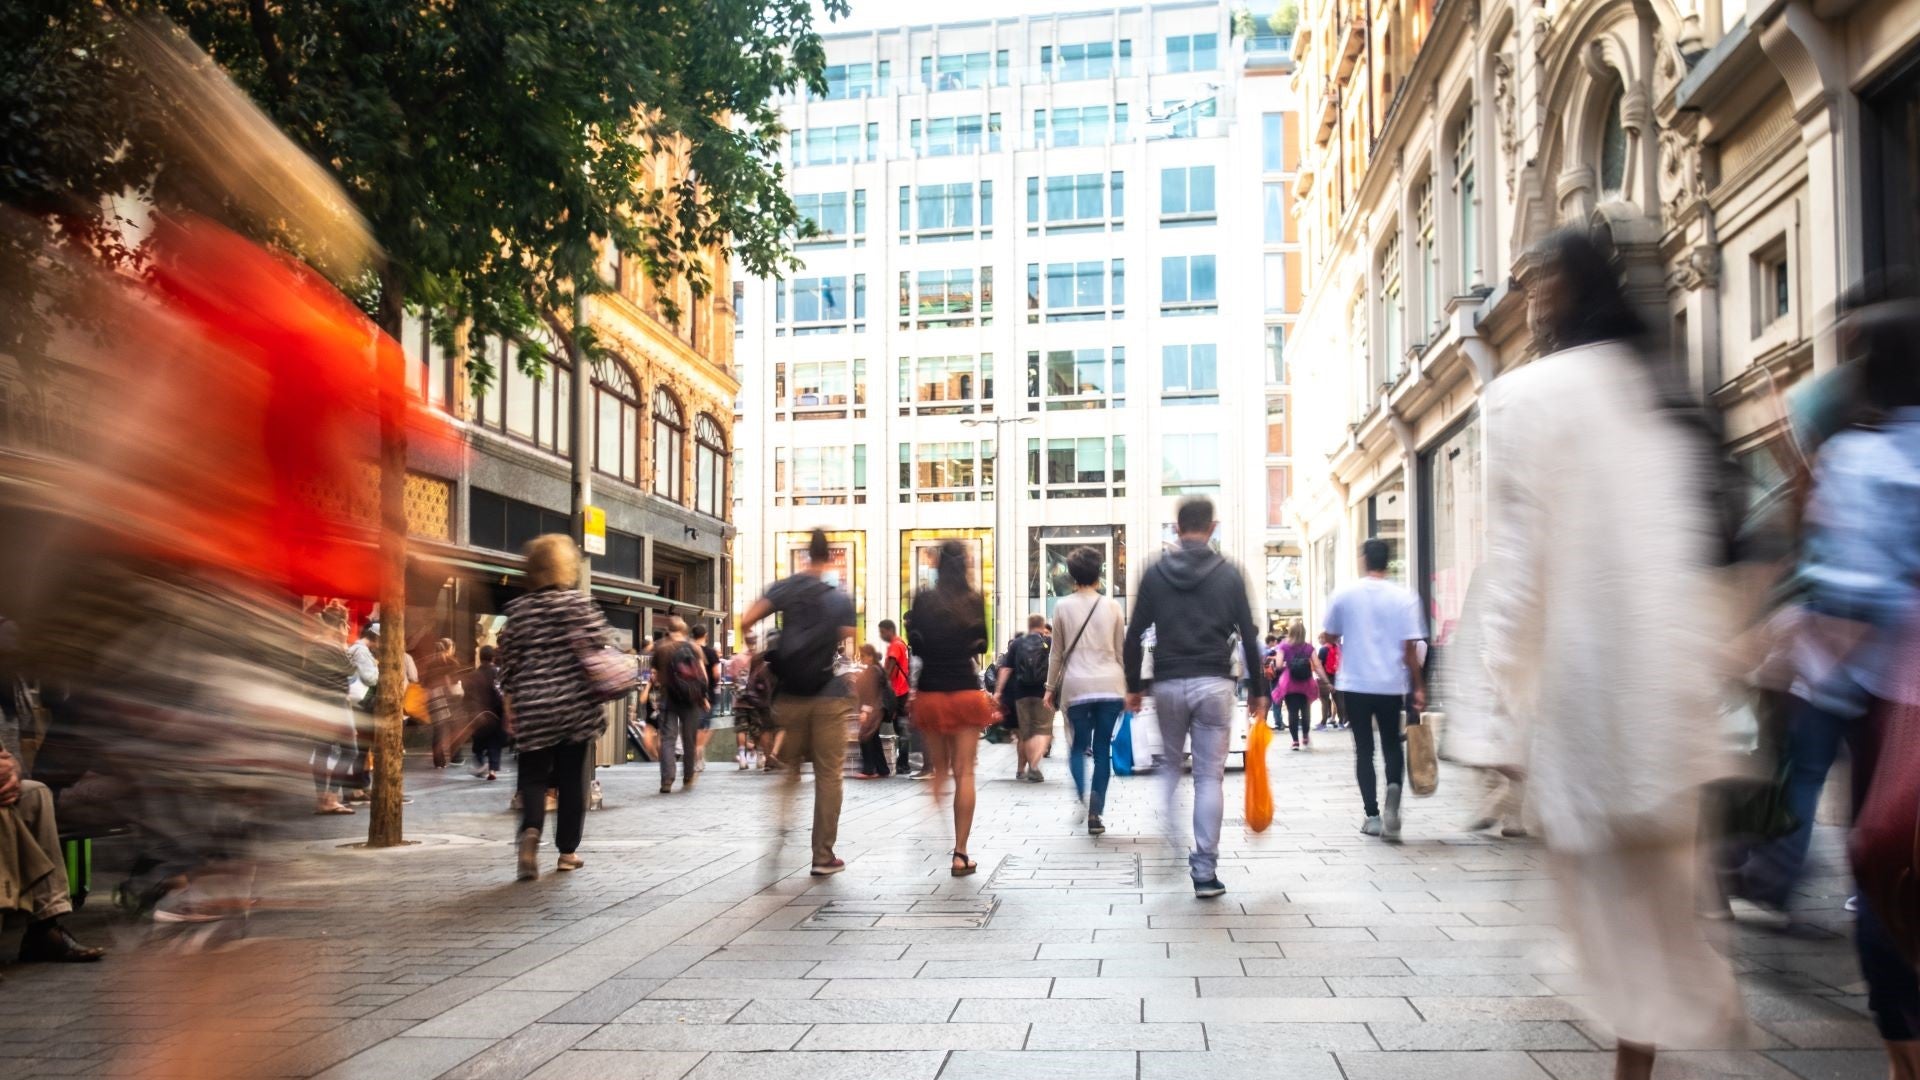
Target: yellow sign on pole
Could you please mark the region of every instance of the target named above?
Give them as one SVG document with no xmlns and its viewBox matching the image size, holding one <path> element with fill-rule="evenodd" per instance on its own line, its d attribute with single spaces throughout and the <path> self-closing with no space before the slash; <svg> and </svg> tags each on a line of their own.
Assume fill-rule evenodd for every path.
<svg viewBox="0 0 1920 1080">
<path fill-rule="evenodd" d="M 606 551 L 606 521 L 604 509 L 587 505 L 583 510 L 583 550 L 589 555 L 604 555 Z"/>
</svg>

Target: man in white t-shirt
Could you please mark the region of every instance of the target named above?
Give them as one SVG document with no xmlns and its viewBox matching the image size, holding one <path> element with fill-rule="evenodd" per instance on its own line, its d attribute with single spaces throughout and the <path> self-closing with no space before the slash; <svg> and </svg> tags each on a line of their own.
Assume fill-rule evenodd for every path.
<svg viewBox="0 0 1920 1080">
<path fill-rule="evenodd" d="M 1350 724 L 1356 755 L 1356 774 L 1366 816 L 1361 832 L 1391 840 L 1398 839 L 1404 763 L 1401 728 L 1402 711 L 1410 699 L 1414 710 L 1424 709 L 1426 695 L 1419 650 L 1427 632 L 1418 599 L 1410 591 L 1386 579 L 1390 551 L 1385 541 L 1370 538 L 1362 546 L 1364 578 L 1337 591 L 1330 603 L 1324 628 L 1341 642 L 1341 663 L 1336 679 L 1341 714 Z M 1387 776 L 1384 816 L 1376 795 L 1374 736 L 1377 729 Z"/>
</svg>

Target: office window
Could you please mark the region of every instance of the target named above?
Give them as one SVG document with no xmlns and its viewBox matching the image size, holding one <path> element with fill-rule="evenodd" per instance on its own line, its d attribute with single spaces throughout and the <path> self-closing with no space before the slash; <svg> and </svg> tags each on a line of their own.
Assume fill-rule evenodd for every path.
<svg viewBox="0 0 1920 1080">
<path fill-rule="evenodd" d="M 1417 269 L 1420 275 L 1420 315 L 1430 332 L 1438 328 L 1441 317 L 1436 284 L 1438 255 L 1435 240 L 1435 227 L 1433 213 L 1433 181 L 1430 175 L 1418 190 L 1415 203 L 1415 228 Z"/>
<path fill-rule="evenodd" d="M 970 231 L 974 228 L 974 186 L 971 182 L 946 184 L 922 185 L 917 188 L 917 227 L 921 232 Z"/>
<path fill-rule="evenodd" d="M 909 141 L 916 154 L 927 156 L 946 156 L 979 152 L 983 147 L 983 136 L 989 132 L 989 117 L 975 116 L 936 118 L 923 121 L 918 119 L 909 121 Z M 997 150 L 999 129 L 998 114 L 993 114 L 992 121 L 993 149 Z"/>
<path fill-rule="evenodd" d="M 993 354 L 899 357 L 898 397 L 901 414 L 935 415 L 972 413 L 976 410 L 990 412 L 993 407 Z"/>
<path fill-rule="evenodd" d="M 1287 526 L 1287 504 L 1291 491 L 1290 467 L 1282 465 L 1267 467 L 1267 526 L 1273 529 Z"/>
<path fill-rule="evenodd" d="M 730 313 L 733 319 L 734 333 L 736 338 L 742 337 L 747 324 L 745 300 L 745 283 L 740 281 L 733 281 L 731 285 L 731 292 Z"/>
<path fill-rule="evenodd" d="M 1269 386 L 1287 385 L 1287 374 L 1285 360 L 1285 327 L 1281 325 L 1270 325 L 1265 328 L 1265 350 L 1266 378 Z"/>
<path fill-rule="evenodd" d="M 570 522 L 567 514 L 506 497 L 478 487 L 469 488 L 469 538 L 475 546 L 506 552 L 520 552 L 528 541 L 547 533 L 570 533 Z"/>
<path fill-rule="evenodd" d="M 992 267 L 981 267 L 977 272 L 971 268 L 920 271 L 916 274 L 901 270 L 899 277 L 899 310 L 903 328 L 910 317 L 920 318 L 920 329 L 933 325 L 971 325 L 973 315 L 992 312 Z"/>
<path fill-rule="evenodd" d="M 683 412 L 676 398 L 663 387 L 656 387 L 652 400 L 653 422 L 653 492 L 676 503 L 684 502 L 683 478 L 686 425 Z"/>
<path fill-rule="evenodd" d="M 995 449 L 992 440 L 976 441 L 960 441 L 899 444 L 899 502 L 968 502 L 991 497 Z"/>
<path fill-rule="evenodd" d="M 639 477 L 638 400 L 633 383 L 623 364 L 614 362 L 601 365 L 592 382 L 595 421 L 594 468 L 601 473 L 637 484 Z"/>
<path fill-rule="evenodd" d="M 850 194 L 846 192 L 794 195 L 794 203 L 802 218 L 814 225 L 815 233 L 812 242 L 842 243 L 850 235 L 863 235 L 865 231 L 865 189 L 858 189 Z M 850 201 L 853 207 L 850 232 L 849 205 Z"/>
<path fill-rule="evenodd" d="M 1749 275 L 1753 284 L 1751 302 L 1753 313 L 1751 336 L 1758 337 L 1792 312 L 1792 287 L 1786 241 L 1783 235 L 1766 244 L 1750 258 Z"/>
<path fill-rule="evenodd" d="M 1044 307 L 1047 322 L 1098 321 L 1109 317 L 1109 309 L 1114 318 L 1120 317 L 1124 290 L 1124 261 L 1116 259 L 1110 262 L 1092 261 L 1046 264 L 1044 276 L 1045 292 L 1041 292 L 1042 276 L 1040 264 L 1029 264 L 1027 270 L 1029 323 L 1039 322 L 1039 314 Z"/>
<path fill-rule="evenodd" d="M 1128 106 L 1120 102 L 1110 109 L 1105 105 L 1053 109 L 1051 116 L 1046 109 L 1035 109 L 1033 130 L 1035 147 L 1067 147 L 1085 145 L 1103 145 L 1125 141 Z"/>
<path fill-rule="evenodd" d="M 1263 242 L 1267 244 L 1280 244 L 1286 242 L 1286 221 L 1288 212 L 1285 183 L 1275 182 L 1263 184 Z"/>
<path fill-rule="evenodd" d="M 1215 213 L 1215 167 L 1209 165 L 1165 169 L 1161 170 L 1161 213 L 1163 218 L 1176 217 L 1212 217 Z"/>
<path fill-rule="evenodd" d="M 1210 344 L 1183 344 L 1162 346 L 1163 400 L 1170 405 L 1216 404 L 1219 398 L 1217 346 Z"/>
<path fill-rule="evenodd" d="M 1081 498 L 1125 495 L 1124 485 L 1125 479 L 1125 436 L 1115 435 L 1111 441 L 1102 437 L 1027 439 L 1027 472 L 1030 498 Z"/>
<path fill-rule="evenodd" d="M 989 86 L 994 55 L 984 51 L 964 54 L 920 58 L 920 82 L 924 88 L 937 91 Z M 998 54 L 1002 59 L 1007 55 L 1004 50 Z"/>
<path fill-rule="evenodd" d="M 1380 382 L 1390 384 L 1398 381 L 1404 362 L 1402 324 L 1402 274 L 1400 240 L 1396 223 L 1381 251 L 1378 270 L 1381 336 L 1381 348 L 1378 353 L 1377 372 Z"/>
<path fill-rule="evenodd" d="M 1470 104 L 1462 114 L 1456 129 L 1453 147 L 1453 191 L 1459 226 L 1459 287 L 1462 294 L 1477 285 L 1480 279 L 1479 242 L 1474 146 L 1475 135 L 1473 110 Z"/>
<path fill-rule="evenodd" d="M 1285 397 L 1270 397 L 1267 402 L 1266 411 L 1266 452 L 1270 455 L 1286 455 L 1290 453 L 1287 420 L 1288 403 Z"/>
<path fill-rule="evenodd" d="M 1284 159 L 1284 125 L 1281 113 L 1263 113 L 1261 119 L 1262 141 L 1262 163 L 1263 171 L 1273 173 L 1282 171 Z"/>
<path fill-rule="evenodd" d="M 1217 494 L 1220 487 L 1219 435 L 1211 433 L 1196 434 L 1170 434 L 1162 436 L 1162 493 L 1168 495 L 1195 494 Z"/>
<path fill-rule="evenodd" d="M 480 426 L 533 443 L 541 448 L 560 454 L 570 453 L 571 406 L 570 401 L 571 368 L 560 351 L 547 349 L 537 377 L 522 370 L 521 350 L 516 343 L 477 339 L 469 346 L 476 356 L 484 355 L 494 368 L 493 382 L 474 404 L 474 420 Z"/>
<path fill-rule="evenodd" d="M 1218 35 L 1214 33 L 1170 36 L 1166 43 L 1166 70 L 1171 73 L 1195 71 L 1210 71 L 1218 69 Z"/>
<path fill-rule="evenodd" d="M 725 518 L 725 485 L 727 454 L 724 434 L 715 418 L 702 413 L 696 420 L 696 510 L 717 518 Z"/>
<path fill-rule="evenodd" d="M 1161 304 L 1163 313 L 1209 313 L 1217 309 L 1217 292 L 1215 272 L 1215 255 L 1195 255 L 1191 256 L 1168 256 L 1162 258 L 1162 293 Z"/>
<path fill-rule="evenodd" d="M 1268 253 L 1263 256 L 1262 290 L 1264 311 L 1270 314 L 1287 313 L 1286 256 L 1280 253 Z"/>
<path fill-rule="evenodd" d="M 1217 116 L 1218 102 L 1216 97 L 1211 96 L 1201 99 L 1190 100 L 1183 103 L 1170 103 L 1178 106 L 1164 116 L 1165 136 L 1173 138 L 1191 138 L 1200 134 L 1200 119 Z"/>
<path fill-rule="evenodd" d="M 1028 219 L 1031 224 L 1043 220 L 1042 191 L 1044 187 L 1044 221 L 1049 228 L 1070 228 L 1102 225 L 1110 218 L 1117 221 L 1121 217 L 1124 198 L 1124 174 L 1117 171 L 1110 174 L 1092 173 L 1028 178 Z"/>
<path fill-rule="evenodd" d="M 857 162 L 862 159 L 861 125 L 851 124 L 831 127 L 817 127 L 791 132 L 792 150 L 790 164 L 820 165 Z M 868 143 L 864 149 L 865 160 L 872 160 L 875 150 L 876 125 L 868 125 Z"/>
<path fill-rule="evenodd" d="M 776 337 L 786 334 L 789 321 L 794 335 L 838 334 L 846 330 L 849 317 L 847 279 L 843 276 L 797 278 L 786 282 L 774 281 Z M 854 275 L 851 314 L 856 332 L 863 328 L 859 323 L 865 316 L 865 275 Z"/>
<path fill-rule="evenodd" d="M 1116 345 L 1110 350 L 1094 347 L 1028 353 L 1028 411 L 1056 411 L 1123 407 L 1125 391 L 1125 348 Z"/>
<path fill-rule="evenodd" d="M 826 100 L 836 100 L 882 96 L 887 93 L 890 74 L 890 61 L 880 61 L 877 65 L 872 63 L 827 65 L 824 70 L 827 87 Z"/>
<path fill-rule="evenodd" d="M 1049 46 L 1041 46 L 1041 67 L 1043 74 L 1061 82 L 1078 81 L 1110 77 L 1115 69 L 1116 46 L 1111 41 Z M 1131 54 L 1131 40 L 1124 40 L 1119 43 L 1118 55 L 1122 58 L 1121 73 L 1125 74 Z"/>
</svg>

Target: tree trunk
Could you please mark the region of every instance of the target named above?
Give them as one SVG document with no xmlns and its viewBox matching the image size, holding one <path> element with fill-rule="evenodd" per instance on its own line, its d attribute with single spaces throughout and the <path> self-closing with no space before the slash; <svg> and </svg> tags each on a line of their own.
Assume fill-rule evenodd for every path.
<svg viewBox="0 0 1920 1080">
<path fill-rule="evenodd" d="M 407 448 L 403 402 L 393 399 L 405 394 L 404 373 L 384 370 L 397 360 L 382 349 L 377 357 L 380 416 L 379 486 L 380 628 L 371 803 L 367 845 L 376 849 L 403 843 L 403 801 L 404 717 L 402 709 L 405 680 L 407 529 L 404 500 Z M 383 268 L 379 321 L 381 329 L 396 341 L 401 337 L 405 302 L 392 275 Z"/>
</svg>

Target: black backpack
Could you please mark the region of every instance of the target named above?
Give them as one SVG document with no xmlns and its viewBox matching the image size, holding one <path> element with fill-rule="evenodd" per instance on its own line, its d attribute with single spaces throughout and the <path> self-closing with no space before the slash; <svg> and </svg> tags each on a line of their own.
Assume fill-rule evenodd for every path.
<svg viewBox="0 0 1920 1080">
<path fill-rule="evenodd" d="M 1050 643 L 1046 636 L 1036 632 L 1031 632 L 1016 639 L 1012 652 L 1013 679 L 1023 688 L 1029 689 L 1044 687 L 1049 679 Z"/>
<path fill-rule="evenodd" d="M 819 694 L 834 678 L 834 660 L 838 652 L 839 631 L 828 611 L 827 601 L 833 593 L 833 586 L 816 579 L 785 604 L 779 639 L 769 656 L 769 665 L 778 681 L 778 690 L 805 696 Z"/>
<path fill-rule="evenodd" d="M 1312 674 L 1311 654 L 1302 655 L 1296 654 L 1290 654 L 1286 662 L 1286 669 L 1289 679 L 1295 683 L 1304 683 L 1311 680 Z"/>
<path fill-rule="evenodd" d="M 704 651 L 690 642 L 672 642 L 664 672 L 664 691 L 671 700 L 678 704 L 687 704 L 701 700 L 707 694 L 708 682 Z"/>
</svg>

